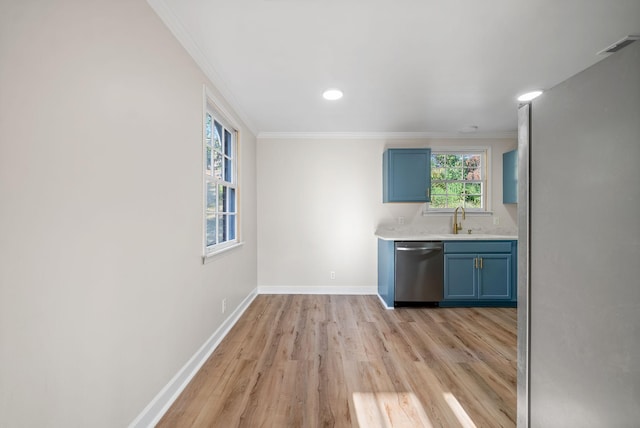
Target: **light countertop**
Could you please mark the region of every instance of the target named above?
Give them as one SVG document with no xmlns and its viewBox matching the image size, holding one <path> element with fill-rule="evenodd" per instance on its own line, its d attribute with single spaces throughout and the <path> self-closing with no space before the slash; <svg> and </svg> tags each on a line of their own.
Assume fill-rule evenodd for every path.
<svg viewBox="0 0 640 428">
<path fill-rule="evenodd" d="M 434 233 L 425 231 L 405 230 L 378 229 L 374 235 L 382 240 L 399 241 L 441 241 L 464 240 L 516 240 L 518 239 L 517 235 L 487 234 L 489 233 L 473 233 L 469 234 L 465 232 L 460 234 Z"/>
</svg>

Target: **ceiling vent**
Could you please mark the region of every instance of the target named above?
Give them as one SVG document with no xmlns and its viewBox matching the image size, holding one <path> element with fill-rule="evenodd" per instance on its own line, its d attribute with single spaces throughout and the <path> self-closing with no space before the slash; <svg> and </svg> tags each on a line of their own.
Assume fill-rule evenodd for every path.
<svg viewBox="0 0 640 428">
<path fill-rule="evenodd" d="M 610 53 L 614 53 L 629 45 L 637 40 L 640 40 L 640 35 L 629 35 L 625 37 L 606 48 L 602 50 L 597 53 L 598 55 L 602 55 Z"/>
</svg>

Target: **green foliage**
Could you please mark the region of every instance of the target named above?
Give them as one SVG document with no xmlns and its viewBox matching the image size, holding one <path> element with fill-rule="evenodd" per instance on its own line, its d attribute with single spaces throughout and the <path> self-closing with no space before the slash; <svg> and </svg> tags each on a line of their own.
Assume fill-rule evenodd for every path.
<svg viewBox="0 0 640 428">
<path fill-rule="evenodd" d="M 482 180 L 481 159 L 481 154 L 449 153 L 433 153 L 431 157 L 431 178 L 432 182 L 431 193 L 431 207 L 436 208 L 454 208 L 460 206 L 467 208 L 482 208 L 482 197 L 484 184 Z"/>
</svg>

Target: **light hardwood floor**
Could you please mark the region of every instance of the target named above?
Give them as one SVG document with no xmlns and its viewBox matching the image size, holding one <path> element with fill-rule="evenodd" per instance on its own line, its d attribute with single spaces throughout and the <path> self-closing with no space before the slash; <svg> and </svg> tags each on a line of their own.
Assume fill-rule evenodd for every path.
<svg viewBox="0 0 640 428">
<path fill-rule="evenodd" d="M 401 308 L 385 310 L 376 296 L 259 295 L 159 423 L 160 427 L 427 427 L 514 427 L 516 418 L 516 308 Z"/>
</svg>

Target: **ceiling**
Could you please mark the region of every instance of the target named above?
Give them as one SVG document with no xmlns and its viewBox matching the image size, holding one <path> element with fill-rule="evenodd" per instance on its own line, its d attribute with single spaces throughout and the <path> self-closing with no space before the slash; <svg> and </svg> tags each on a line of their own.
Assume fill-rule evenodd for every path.
<svg viewBox="0 0 640 428">
<path fill-rule="evenodd" d="M 260 137 L 280 133 L 417 133 L 454 136 L 472 125 L 478 127 L 476 135 L 508 135 L 516 131 L 516 95 L 535 88 L 548 89 L 606 57 L 596 53 L 629 34 L 640 34 L 640 0 L 254 0 L 147 0 L 198 63 L 249 128 Z M 329 87 L 339 87 L 345 95 L 340 101 L 325 101 L 320 94 Z"/>
</svg>

